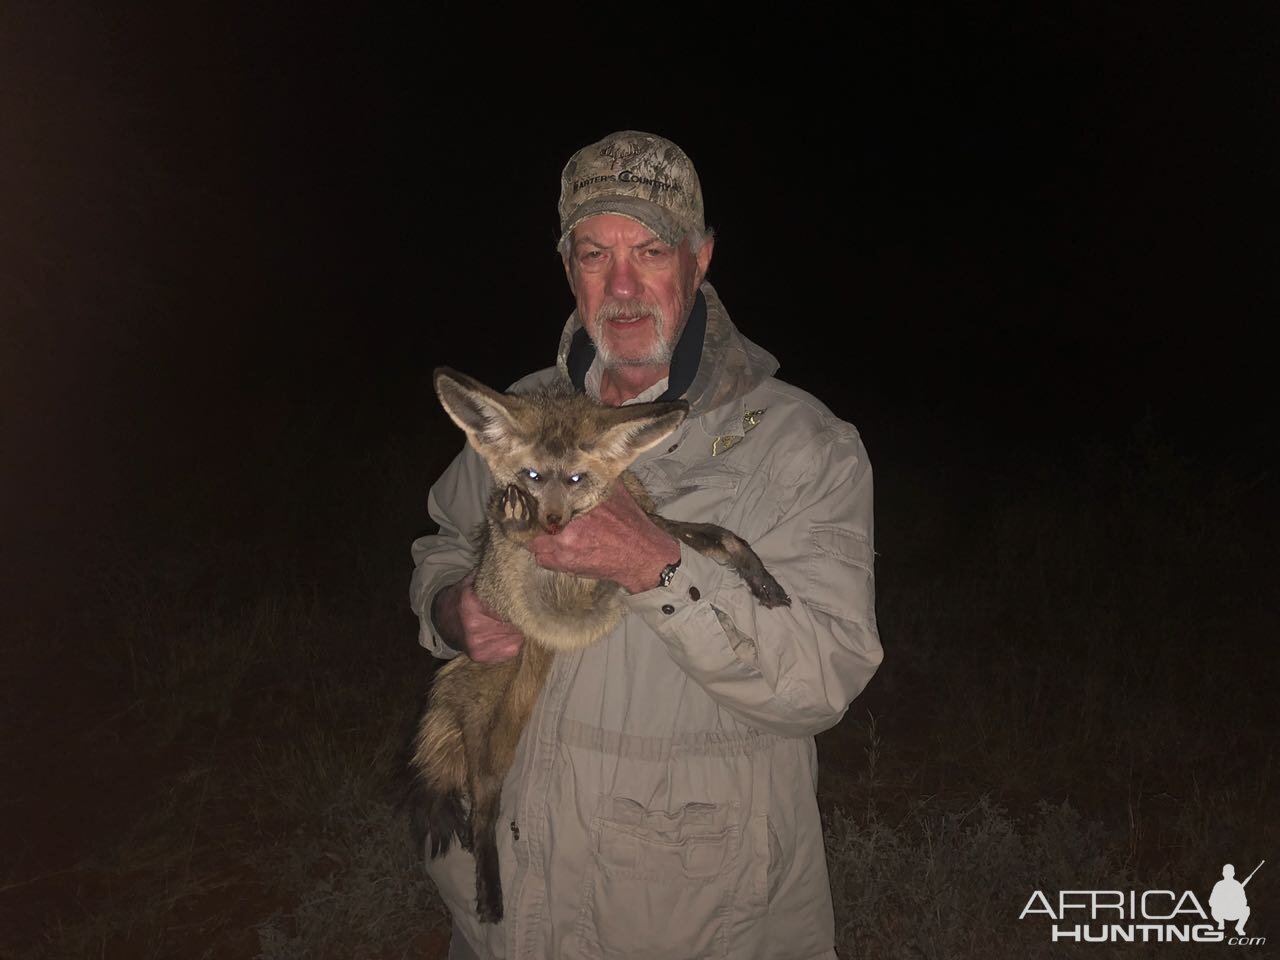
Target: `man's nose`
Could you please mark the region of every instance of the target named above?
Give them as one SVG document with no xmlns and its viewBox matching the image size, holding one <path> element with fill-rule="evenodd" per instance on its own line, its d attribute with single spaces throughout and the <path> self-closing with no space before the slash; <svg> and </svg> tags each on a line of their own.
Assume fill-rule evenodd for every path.
<svg viewBox="0 0 1280 960">
<path fill-rule="evenodd" d="M 607 280 L 607 295 L 617 299 L 629 299 L 635 297 L 639 291 L 639 279 L 634 267 L 626 258 L 615 258 L 610 265 Z"/>
</svg>

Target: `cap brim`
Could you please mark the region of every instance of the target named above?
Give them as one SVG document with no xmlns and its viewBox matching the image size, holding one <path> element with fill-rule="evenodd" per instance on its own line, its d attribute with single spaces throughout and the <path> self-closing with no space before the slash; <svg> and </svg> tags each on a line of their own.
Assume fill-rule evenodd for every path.
<svg viewBox="0 0 1280 960">
<path fill-rule="evenodd" d="M 622 195 L 612 195 L 593 198 L 575 209 L 564 222 L 561 236 L 562 240 L 579 224 L 592 217 L 605 214 L 616 214 L 638 222 L 647 227 L 666 243 L 676 247 L 689 229 L 666 209 L 650 201 L 635 197 Z"/>
</svg>

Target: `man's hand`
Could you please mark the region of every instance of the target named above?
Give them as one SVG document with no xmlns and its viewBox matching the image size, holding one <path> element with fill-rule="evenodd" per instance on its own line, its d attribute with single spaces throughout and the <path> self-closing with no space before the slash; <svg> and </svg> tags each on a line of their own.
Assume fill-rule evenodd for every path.
<svg viewBox="0 0 1280 960">
<path fill-rule="evenodd" d="M 655 525 L 635 502 L 619 481 L 608 499 L 587 513 L 574 518 L 556 535 L 540 534 L 528 546 L 539 566 L 590 578 L 614 580 L 634 595 L 657 586 L 660 573 L 667 565 L 680 560 L 680 547 L 676 540 Z"/>
<path fill-rule="evenodd" d="M 432 605 L 432 618 L 443 639 L 451 646 L 478 663 L 494 663 L 511 659 L 519 653 L 525 638 L 517 629 L 507 622 L 497 618 L 483 605 L 474 590 L 475 571 L 473 570 L 457 583 L 445 588 L 438 593 Z"/>
</svg>

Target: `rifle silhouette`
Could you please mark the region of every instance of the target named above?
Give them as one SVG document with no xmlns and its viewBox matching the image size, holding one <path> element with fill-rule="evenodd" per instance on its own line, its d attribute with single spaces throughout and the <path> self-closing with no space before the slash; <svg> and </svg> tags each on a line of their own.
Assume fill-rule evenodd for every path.
<svg viewBox="0 0 1280 960">
<path fill-rule="evenodd" d="M 1248 883 L 1260 868 L 1265 862 L 1264 858 L 1257 866 L 1241 884 L 1242 888 Z"/>
</svg>

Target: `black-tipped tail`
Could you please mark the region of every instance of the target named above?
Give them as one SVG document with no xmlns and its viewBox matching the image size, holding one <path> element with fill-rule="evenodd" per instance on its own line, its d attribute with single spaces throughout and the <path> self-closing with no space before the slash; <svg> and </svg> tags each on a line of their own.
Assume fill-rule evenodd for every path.
<svg viewBox="0 0 1280 960">
<path fill-rule="evenodd" d="M 471 822 L 461 798 L 457 792 L 440 793 L 425 786 L 419 779 L 415 778 L 406 798 L 411 836 L 416 849 L 423 851 L 424 855 L 434 859 L 448 852 L 455 838 L 466 851 L 472 848 Z"/>
</svg>

